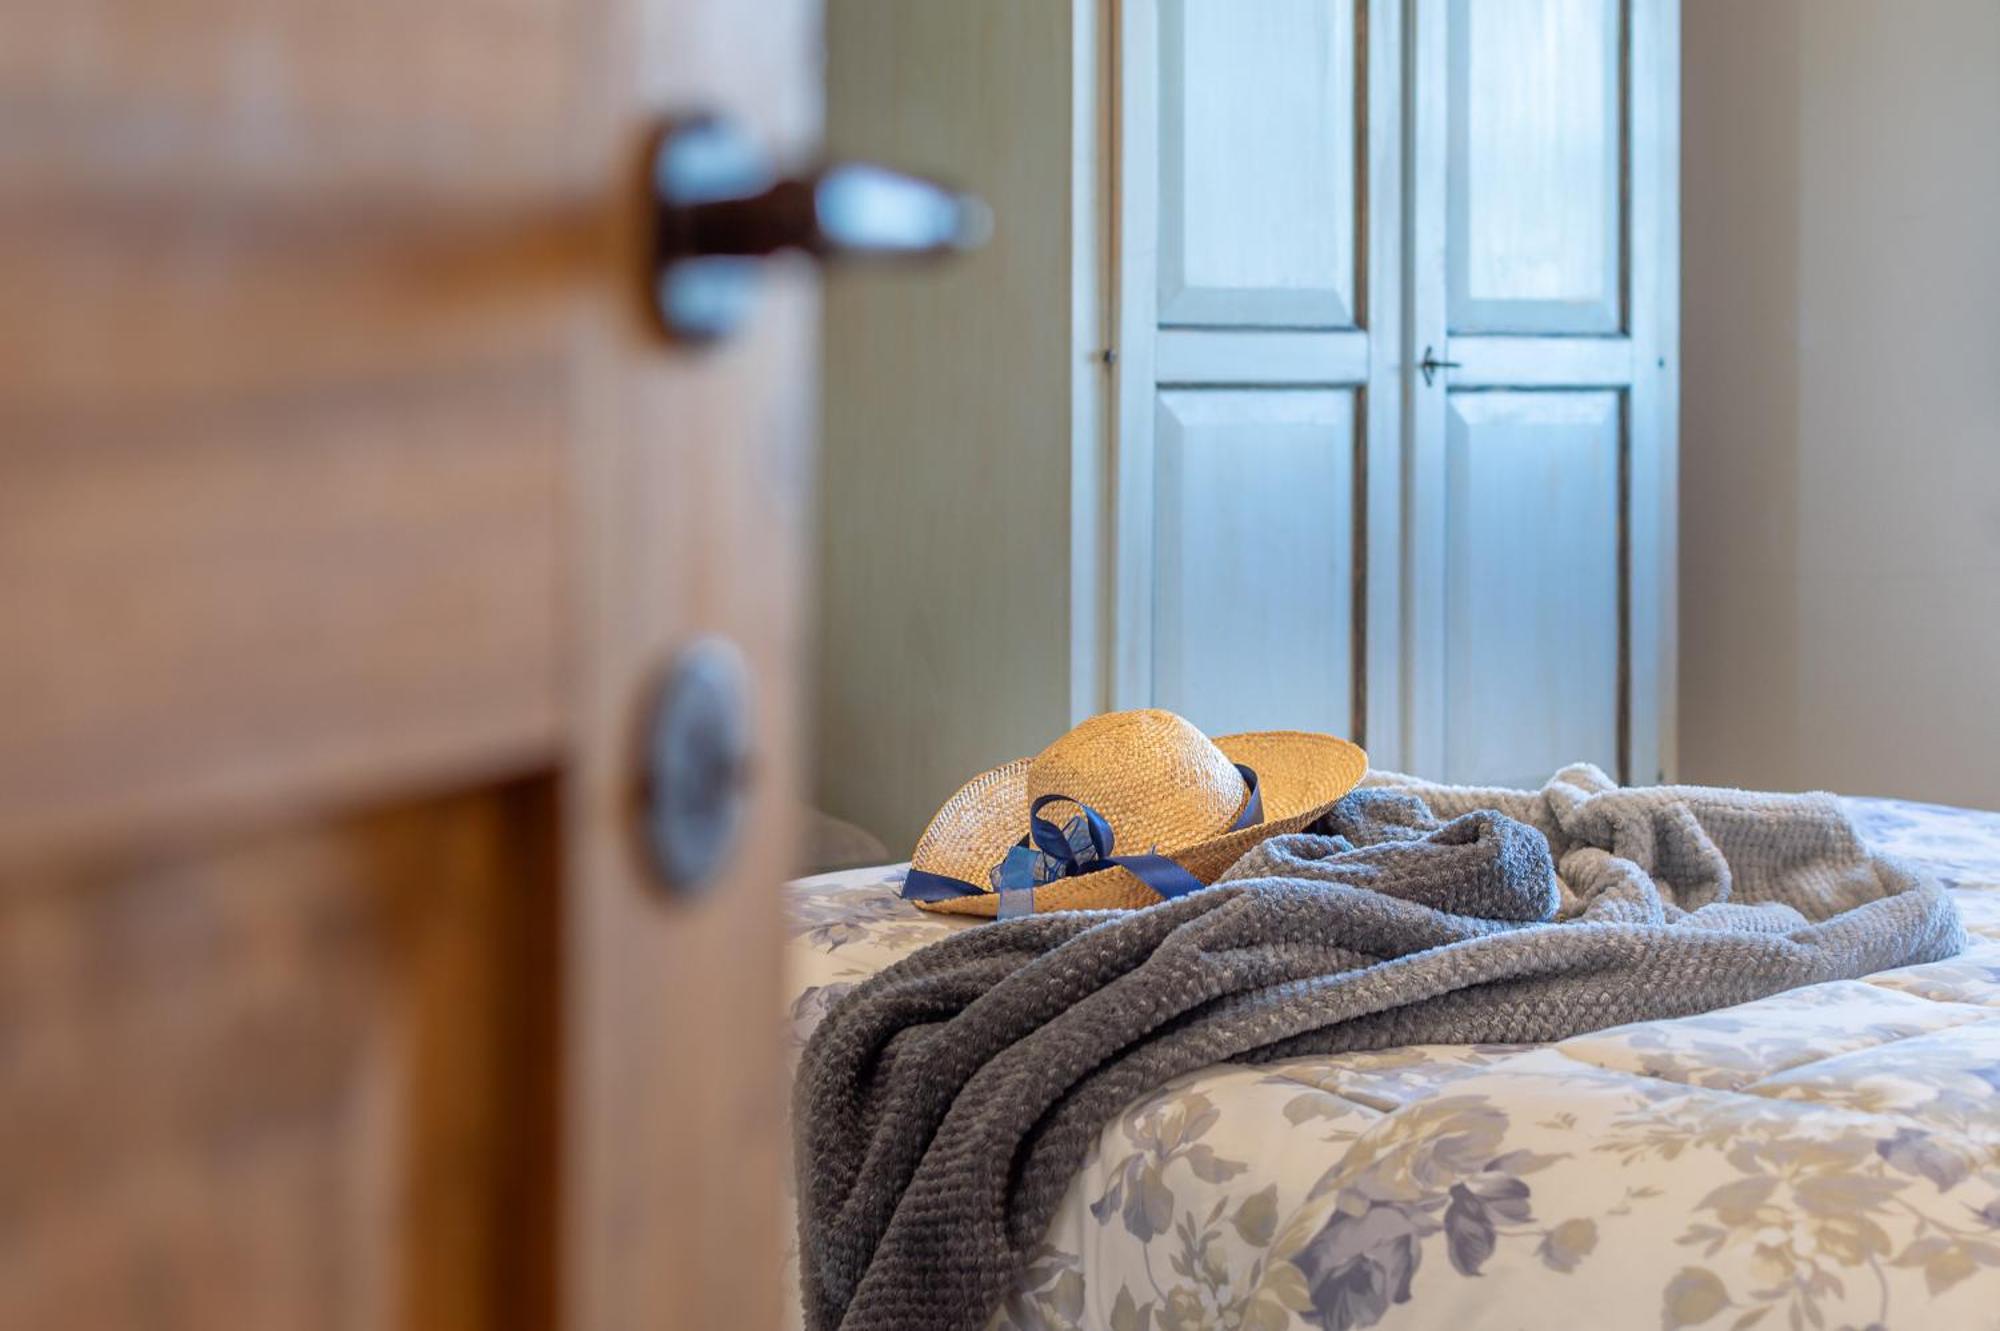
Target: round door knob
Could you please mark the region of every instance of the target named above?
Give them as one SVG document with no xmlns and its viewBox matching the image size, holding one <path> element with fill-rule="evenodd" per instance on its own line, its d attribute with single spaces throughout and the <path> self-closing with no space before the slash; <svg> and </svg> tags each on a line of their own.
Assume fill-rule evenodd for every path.
<svg viewBox="0 0 2000 1331">
<path fill-rule="evenodd" d="M 820 258 L 905 258 L 944 255 L 978 248 L 991 234 L 991 212 L 981 199 L 930 180 L 870 163 L 834 163 L 797 178 L 775 179 L 767 156 L 735 126 L 718 117 L 669 122 L 655 135 L 650 152 L 650 185 L 655 216 L 650 277 L 651 304 L 665 333 L 678 340 L 710 341 L 739 327 L 755 297 L 758 260 L 789 249 Z"/>
</svg>

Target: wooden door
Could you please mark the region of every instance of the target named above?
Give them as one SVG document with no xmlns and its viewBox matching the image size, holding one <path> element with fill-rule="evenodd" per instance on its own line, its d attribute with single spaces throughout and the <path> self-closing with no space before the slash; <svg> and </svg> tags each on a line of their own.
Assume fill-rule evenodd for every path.
<svg viewBox="0 0 2000 1331">
<path fill-rule="evenodd" d="M 788 866 L 799 550 L 814 355 L 810 289 L 779 278 L 745 336 L 697 355 L 663 346 L 641 315 L 639 144 L 656 115 L 693 106 L 737 116 L 781 153 L 811 146 L 819 109 L 813 5 L 722 0 L 285 0 L 249 7 L 206 0 L 15 0 L 0 40 L 0 1273 L 0 1327 L 224 1328 L 772 1326 L 779 1310 L 776 884 Z M 733 640 L 749 665 L 756 778 L 740 850 L 700 900 L 672 899 L 651 883 L 632 832 L 638 731 L 656 679 L 697 634 Z"/>
<path fill-rule="evenodd" d="M 1396 698 L 1373 687 L 1396 662 L 1400 396 L 1401 12 L 1395 0 L 1142 0 L 1121 7 L 1119 428 L 1116 458 L 1113 699 L 1121 706 L 1169 706 L 1213 732 L 1261 728 L 1317 728 L 1393 745 Z"/>
<path fill-rule="evenodd" d="M 1451 781 L 1535 785 L 1562 763 L 1587 759 L 1630 781 L 1663 780 L 1673 769 L 1677 348 L 1678 7 L 1674 0 L 1415 0 L 1412 72 L 1409 579 L 1407 757 L 1411 769 Z"/>
</svg>

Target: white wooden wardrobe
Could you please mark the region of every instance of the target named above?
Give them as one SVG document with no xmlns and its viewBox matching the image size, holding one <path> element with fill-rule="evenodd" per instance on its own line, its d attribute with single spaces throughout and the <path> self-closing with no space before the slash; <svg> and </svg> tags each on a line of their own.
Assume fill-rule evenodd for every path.
<svg viewBox="0 0 2000 1331">
<path fill-rule="evenodd" d="M 1076 718 L 1109 706 L 1167 705 L 1214 732 L 1269 727 L 1320 728 L 1360 738 L 1378 764 L 1457 781 L 1532 783 L 1576 758 L 1644 782 L 1673 771 L 1679 73 L 1677 0 L 832 0 L 827 10 L 831 147 L 967 174 L 998 208 L 996 245 L 963 270 L 832 288 L 828 301 L 817 802 L 903 848 L 955 783 L 983 766 L 1032 751 Z"/>
</svg>

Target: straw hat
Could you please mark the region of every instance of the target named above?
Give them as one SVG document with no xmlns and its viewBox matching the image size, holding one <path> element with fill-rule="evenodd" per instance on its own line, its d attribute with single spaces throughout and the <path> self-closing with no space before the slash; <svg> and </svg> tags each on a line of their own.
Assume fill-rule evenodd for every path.
<svg viewBox="0 0 2000 1331">
<path fill-rule="evenodd" d="M 1210 883 L 1257 841 L 1307 825 L 1356 785 L 1367 770 L 1362 749 L 1332 736 L 1301 732 L 1257 732 L 1210 739 L 1182 717 L 1162 709 L 1104 713 L 1080 724 L 1032 759 L 1020 759 L 976 776 L 948 800 L 921 836 L 902 895 L 929 911 L 1003 917 L 1042 911 L 1146 906 Z"/>
</svg>

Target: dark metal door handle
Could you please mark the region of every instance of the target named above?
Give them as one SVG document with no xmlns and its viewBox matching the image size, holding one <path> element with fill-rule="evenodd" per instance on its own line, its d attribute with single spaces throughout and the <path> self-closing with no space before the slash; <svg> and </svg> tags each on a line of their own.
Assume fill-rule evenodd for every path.
<svg viewBox="0 0 2000 1331">
<path fill-rule="evenodd" d="M 1461 363 L 1450 360 L 1440 360 L 1436 358 L 1433 347 L 1427 345 L 1424 351 L 1423 358 L 1418 367 L 1422 373 L 1426 387 L 1432 386 L 1437 371 L 1450 368 L 1459 368 Z"/>
<path fill-rule="evenodd" d="M 982 200 L 939 183 L 870 163 L 834 163 L 797 178 L 775 179 L 767 156 L 733 124 L 714 116 L 669 122 L 654 136 L 648 158 L 654 223 L 649 275 L 651 304 L 665 333 L 678 340 L 708 342 L 739 327 L 755 296 L 757 261 L 788 249 L 822 259 L 926 257 L 956 253 L 980 247 L 992 232 L 991 212 Z"/>
</svg>

